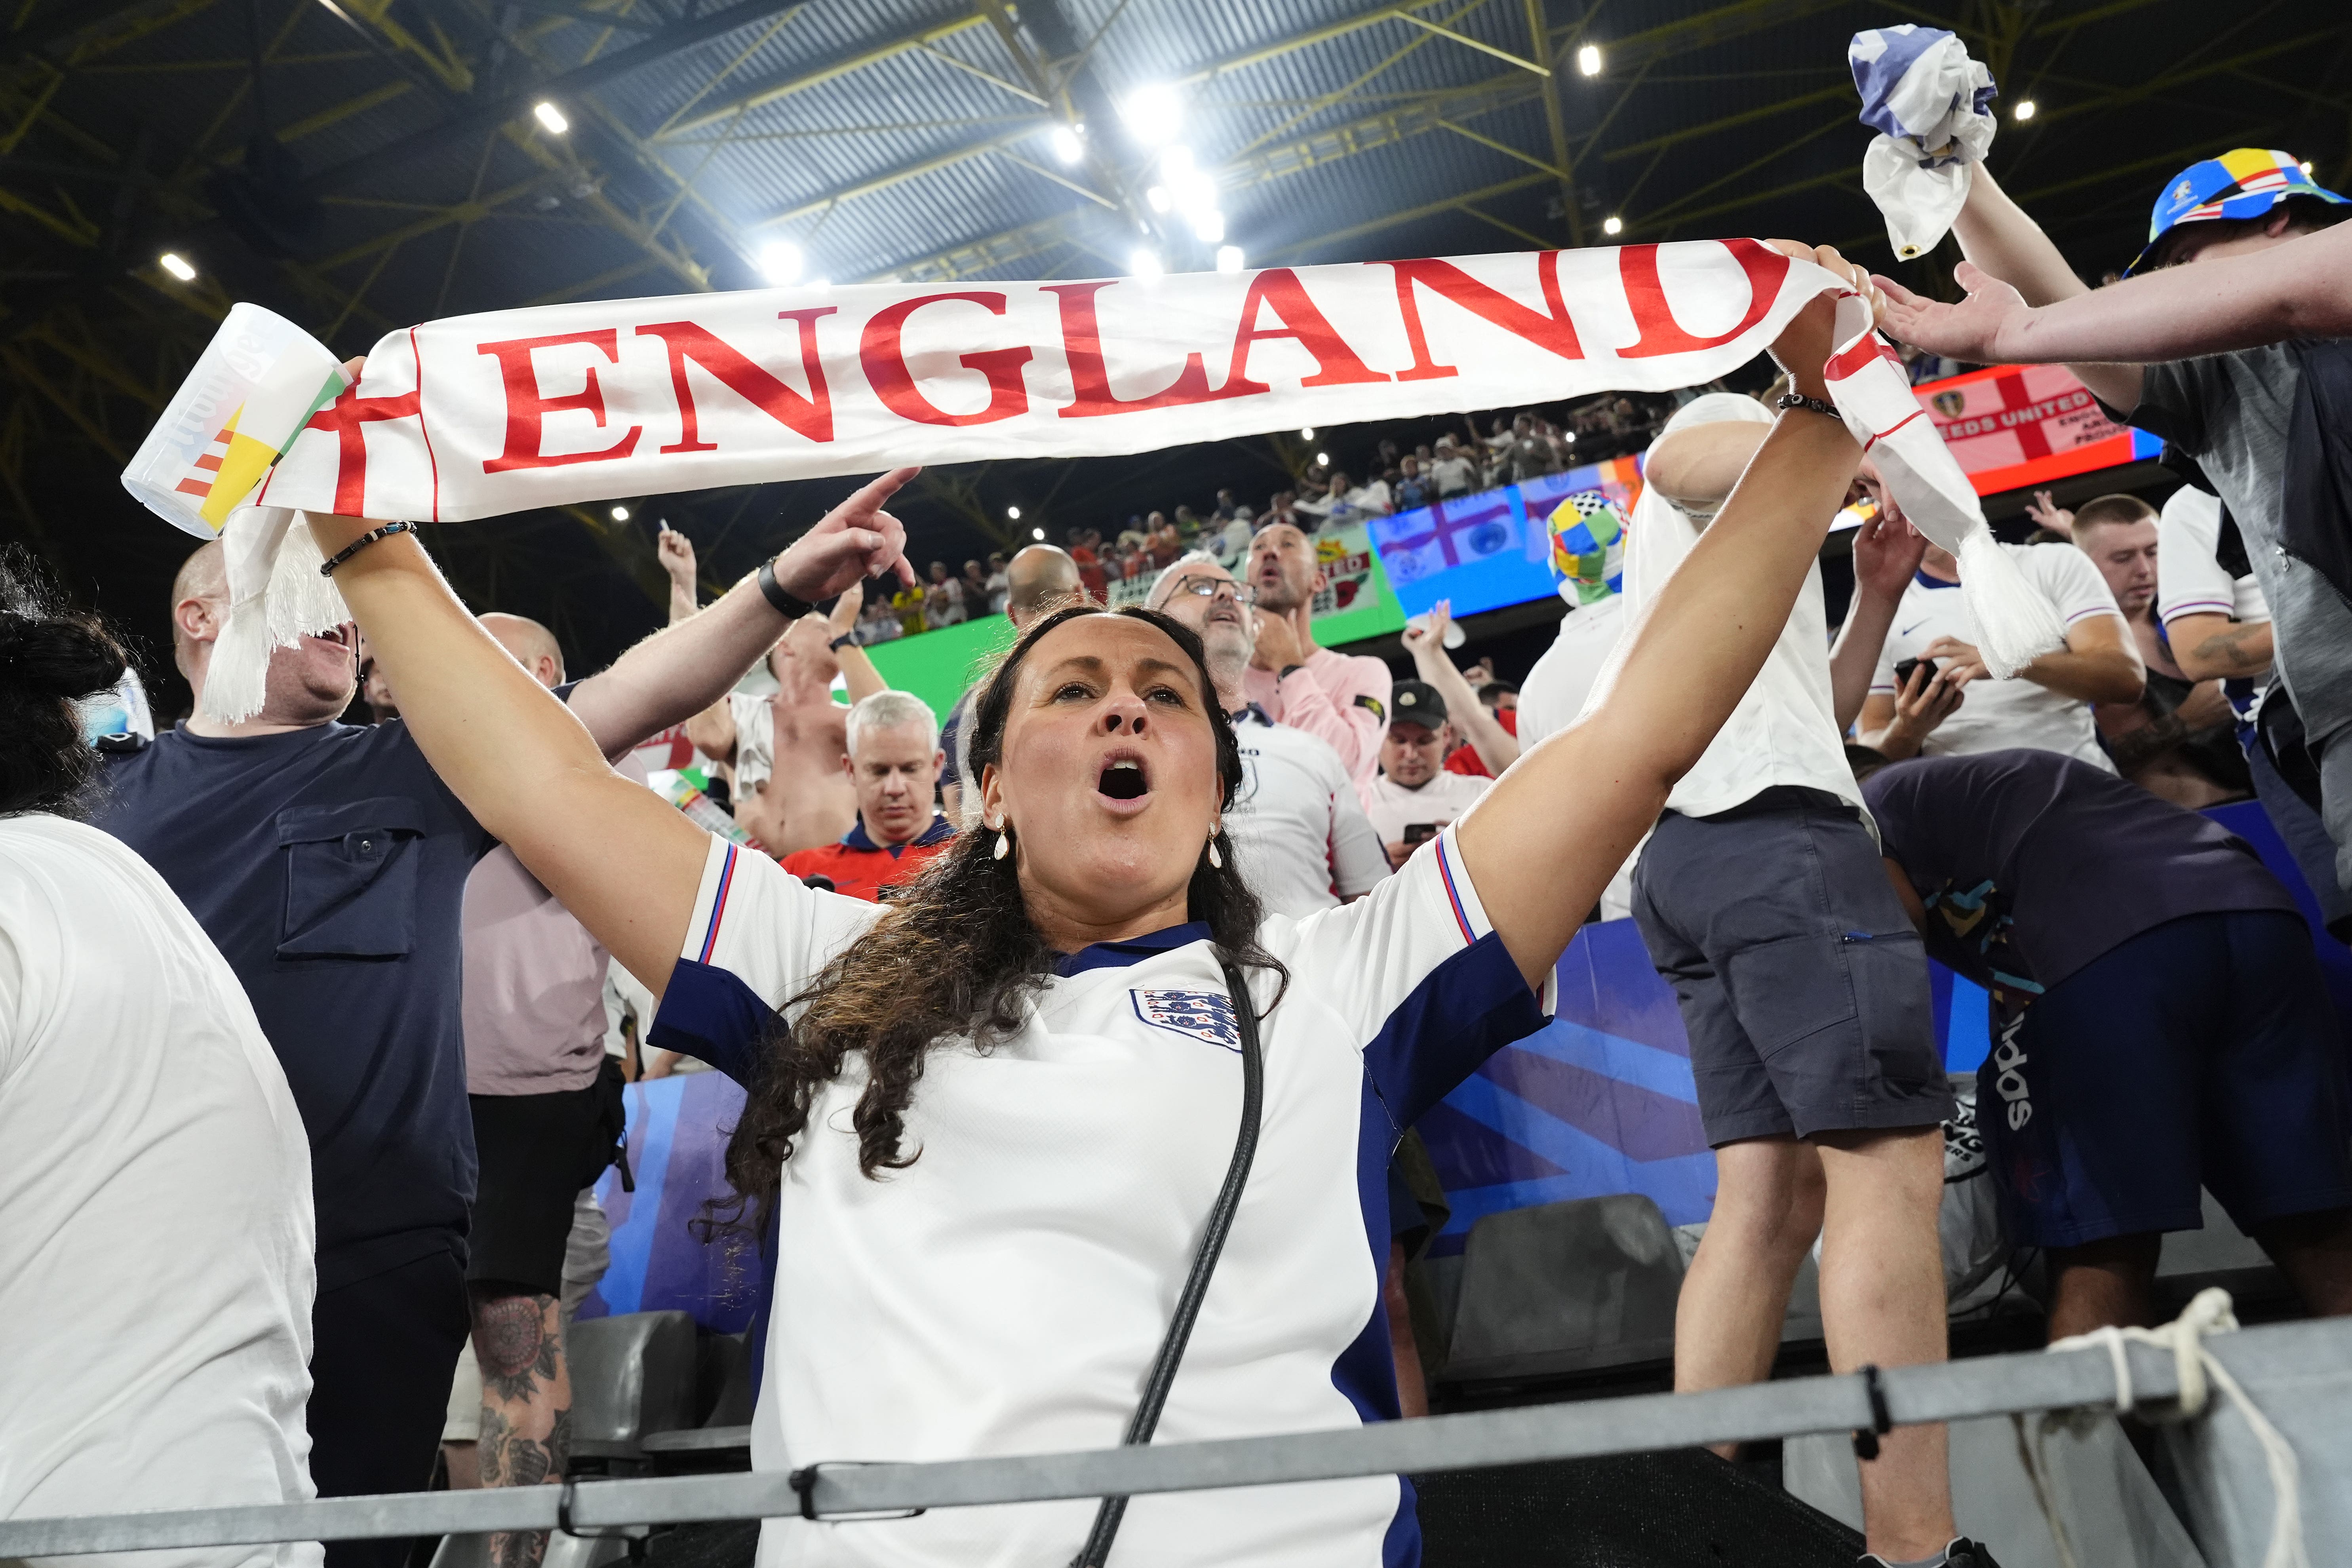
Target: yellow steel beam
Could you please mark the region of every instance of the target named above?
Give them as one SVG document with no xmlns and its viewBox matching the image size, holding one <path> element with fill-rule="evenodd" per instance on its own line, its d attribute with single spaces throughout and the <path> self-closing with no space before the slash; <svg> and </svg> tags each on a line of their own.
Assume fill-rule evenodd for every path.
<svg viewBox="0 0 2352 1568">
<path fill-rule="evenodd" d="M 657 135 L 657 140 L 683 136 L 808 89 L 841 79 L 873 65 L 985 24 L 985 16 L 977 10 L 921 28 L 898 38 L 855 52 L 815 68 L 757 87 L 695 117 L 667 126 Z"/>
<path fill-rule="evenodd" d="M 1609 72 L 1726 42 L 1843 5 L 1843 0 L 1736 0 L 1731 4 L 1612 39 L 1587 37 L 1601 46 Z"/>
<path fill-rule="evenodd" d="M 412 223 L 377 236 L 312 264 L 314 271 L 322 274 L 455 224 L 477 222 L 499 209 L 542 189 L 548 182 L 544 174 L 515 184 L 477 200 L 439 208 Z"/>
<path fill-rule="evenodd" d="M 1525 58 L 1504 49 L 1413 14 L 1411 10 L 1401 7 L 1394 12 L 1396 18 L 1441 37 L 1446 38 L 1517 67 L 1542 78 L 1549 78 L 1553 74 L 1549 67 Z"/>
<path fill-rule="evenodd" d="M 439 47 L 430 47 L 392 16 L 394 0 L 316 0 L 319 5 L 358 30 L 362 20 L 393 48 L 418 59 L 447 89 L 459 94 L 471 93 L 476 83 L 473 70 L 435 23 L 428 21 Z"/>
<path fill-rule="evenodd" d="M 35 202 L 4 187 L 0 187 L 0 209 L 29 219 L 70 243 L 84 248 L 94 247 L 100 235 L 99 226 L 78 215 L 60 216 Z"/>
<path fill-rule="evenodd" d="M 1510 235 L 1525 243 L 1528 247 L 1538 250 L 1549 250 L 1559 248 L 1555 241 L 1543 238 L 1472 205 L 1465 205 L 1460 209 L 1468 216 L 1481 220 Z"/>
<path fill-rule="evenodd" d="M 1570 176 L 1566 169 L 1497 140 L 1469 129 L 1440 116 L 1433 122 L 1436 128 L 1442 129 L 1542 171 L 1563 182 L 1569 181 Z"/>
<path fill-rule="evenodd" d="M 710 291 L 709 269 L 681 247 L 663 241 L 653 226 L 619 207 L 598 188 L 583 198 L 607 226 L 640 248 L 645 256 L 697 291 Z M 573 167 L 546 146 L 541 140 L 510 122 L 500 128 L 508 142 L 549 172 L 562 172 Z"/>
<path fill-rule="evenodd" d="M 1581 216 L 1574 187 L 1572 158 L 1569 146 L 1560 97 L 1561 80 L 1554 75 L 1545 82 L 1542 99 L 1547 132 L 1551 151 L 1551 166 L 1559 183 L 1559 197 L 1563 216 L 1568 224 L 1572 243 L 1580 247 L 1583 243 Z M 1541 56 L 1549 47 L 1543 0 L 1525 0 L 1526 19 L 1533 49 Z M 1602 1 L 1588 9 L 1584 20 L 1588 24 Z"/>
<path fill-rule="evenodd" d="M 1612 147 L 1602 155 L 1603 161 L 1612 163 L 1662 150 L 1827 100 L 1851 104 L 1857 100 L 1850 80 L 1687 126 L 1643 141 Z"/>
<path fill-rule="evenodd" d="M 1433 34 L 1423 33 L 1386 55 L 1380 61 L 1334 91 L 1320 96 L 1308 106 L 1290 116 L 1270 131 L 1255 138 L 1240 150 L 1244 156 L 1289 132 L 1293 128 L 1348 99 L 1352 94 L 1433 41 Z M 1466 0 L 1442 18 L 1444 25 L 1454 24 L 1486 4 L 1484 0 Z"/>
<path fill-rule="evenodd" d="M 790 23 L 808 8 L 802 5 L 778 15 L 749 43 L 673 111 L 652 134 L 657 140 L 670 133 L 679 119 L 741 67 L 743 63 L 765 47 Z M 742 110 L 730 111 L 739 115 Z"/>
<path fill-rule="evenodd" d="M 1464 210 L 1480 202 L 1544 183 L 1550 177 L 1541 174 L 1532 174 L 1412 208 L 1387 214 L 1370 221 L 1336 230 L 1286 246 L 1274 254 L 1280 258 L 1300 258 L 1319 248 L 1450 211 Z"/>
<path fill-rule="evenodd" d="M 67 417 L 89 438 L 118 464 L 128 462 L 130 453 L 89 413 L 69 397 L 56 377 L 47 374 L 16 343 L 0 344 L 0 366 L 5 366 L 21 386 L 35 390 Z"/>
<path fill-rule="evenodd" d="M 1053 121 L 1041 118 L 1035 121 L 968 145 L 907 164 L 836 191 L 819 195 L 793 207 L 757 221 L 752 226 L 762 227 L 789 222 L 833 208 L 844 202 L 857 199 L 988 154 L 1032 136 Z"/>
</svg>

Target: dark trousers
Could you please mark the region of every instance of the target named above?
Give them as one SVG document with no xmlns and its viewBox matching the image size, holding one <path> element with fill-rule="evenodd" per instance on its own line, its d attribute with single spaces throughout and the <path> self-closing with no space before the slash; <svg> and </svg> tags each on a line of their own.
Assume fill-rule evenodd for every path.
<svg viewBox="0 0 2352 1568">
<path fill-rule="evenodd" d="M 311 1473 L 320 1498 L 424 1490 L 431 1480 L 457 1358 L 471 1328 L 462 1264 L 451 1252 L 442 1250 L 319 1295 L 314 1309 L 313 1388 L 308 1408 Z M 396 1539 L 326 1542 L 326 1568 L 401 1568 L 412 1542 Z"/>
</svg>

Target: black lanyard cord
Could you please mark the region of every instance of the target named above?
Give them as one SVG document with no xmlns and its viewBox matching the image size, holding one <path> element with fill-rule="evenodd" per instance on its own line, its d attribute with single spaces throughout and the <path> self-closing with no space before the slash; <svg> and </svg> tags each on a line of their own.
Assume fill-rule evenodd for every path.
<svg viewBox="0 0 2352 1568">
<path fill-rule="evenodd" d="M 1123 1441 L 1126 1447 L 1150 1444 L 1237 1210 L 1259 1137 L 1263 1090 L 1263 1064 L 1257 1018 L 1244 975 L 1222 950 L 1217 955 L 1235 1015 L 1243 1061 L 1243 1100 L 1240 1125 L 1230 1164 L 1184 1285 Z M 1071 1568 L 1104 1568 L 1121 1523 L 1129 1499 L 1123 1496 L 1102 1498 L 1090 1533 Z"/>
</svg>

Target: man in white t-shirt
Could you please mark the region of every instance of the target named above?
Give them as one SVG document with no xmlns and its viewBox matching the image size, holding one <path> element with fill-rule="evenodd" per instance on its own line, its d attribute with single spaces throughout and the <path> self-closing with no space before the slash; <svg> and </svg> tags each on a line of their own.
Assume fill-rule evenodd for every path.
<svg viewBox="0 0 2352 1568">
<path fill-rule="evenodd" d="M 2054 751 L 2112 773 L 2115 768 L 2098 743 L 2093 703 L 2137 703 L 2145 689 L 2144 667 L 2116 598 L 2095 564 L 2081 551 L 2066 545 L 2004 546 L 2025 577 L 2046 595 L 2064 625 L 2066 647 L 2036 659 L 2011 680 L 1990 680 L 1976 645 L 1979 634 L 1963 604 L 1958 562 L 1949 552 L 1931 544 L 1897 609 L 1860 717 L 1856 739 L 1893 759 L 2026 747 Z M 1899 520 L 1901 511 L 1867 458 L 1857 482 L 1884 515 Z M 1897 683 L 1896 669 L 1915 659 L 1923 667 L 1905 669 L 1908 683 Z"/>
<path fill-rule="evenodd" d="M 1270 911 L 1297 919 L 1363 895 L 1390 872 L 1378 838 L 1359 805 L 1356 789 L 1328 744 L 1295 728 L 1276 724 L 1243 695 L 1244 679 L 1255 644 L 1248 601 L 1255 595 L 1205 551 L 1185 554 L 1158 575 L 1147 603 L 1200 634 L 1220 700 L 1232 716 L 1245 780 L 1223 816 L 1225 830 L 1248 884 Z"/>
<path fill-rule="evenodd" d="M 1836 650 L 1831 653 L 1820 569 L 1814 565 L 1758 677 L 1696 765 L 1674 788 L 1633 872 L 1633 913 L 1654 966 L 1675 989 L 1689 1042 L 1700 1119 L 1718 1164 L 1716 1205 L 1678 1300 L 1675 1387 L 1685 1392 L 1760 1381 L 1769 1376 L 1797 1269 L 1820 1237 L 1825 1331 L 1836 1364 L 1917 1363 L 1944 1357 L 1945 1292 L 1937 1226 L 1944 1176 L 1941 1124 L 1955 1110 L 1937 1045 L 1924 947 L 1884 874 L 1876 836 L 1844 755 L 1843 730 L 1864 700 L 1871 661 L 1924 542 L 1898 521 L 1873 519 L 1855 538 L 1856 593 Z M 1685 405 L 1648 450 L 1645 489 L 1629 528 L 1622 595 L 1633 619 L 1696 549 L 1774 422 L 1756 400 L 1717 393 Z M 1861 1479 L 1871 1519 L 1929 1517 L 1948 1505 L 1943 1429 L 1923 1426 L 1888 1435 Z M 1817 390 L 1782 419 L 1835 417 Z"/>
<path fill-rule="evenodd" d="M 1464 813 L 1492 785 L 1493 778 L 1450 772 L 1443 764 L 1455 736 L 1445 698 L 1434 686 L 1416 679 L 1393 683 L 1391 718 L 1379 752 L 1381 772 L 1362 791 L 1366 812 L 1391 866 L 1401 867 L 1420 845 Z"/>
<path fill-rule="evenodd" d="M 2192 679 L 2247 679 L 2263 688 L 2269 684 L 2273 647 L 2271 616 L 2234 521 L 2228 520 L 2218 496 L 2186 484 L 2165 501 L 2158 515 L 2158 615 L 2181 672 Z"/>
<path fill-rule="evenodd" d="M 2252 787 L 2236 736 L 2237 715 L 2220 680 L 2191 679 L 2175 661 L 2158 614 L 2160 531 L 2157 510 L 2139 496 L 2117 493 L 2097 497 L 2076 508 L 2070 529 L 2073 543 L 2097 567 L 2117 602 L 2146 671 L 2146 690 L 2137 704 L 2100 704 L 2093 714 L 2103 743 L 2120 775 L 2162 798 L 2193 811 L 2245 796 Z"/>
</svg>

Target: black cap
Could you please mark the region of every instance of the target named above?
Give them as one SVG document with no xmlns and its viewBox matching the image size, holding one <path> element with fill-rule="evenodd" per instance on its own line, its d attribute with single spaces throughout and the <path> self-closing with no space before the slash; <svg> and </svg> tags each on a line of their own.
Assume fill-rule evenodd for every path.
<svg viewBox="0 0 2352 1568">
<path fill-rule="evenodd" d="M 1391 722 L 1416 722 L 1434 731 L 1447 722 L 1448 711 L 1444 697 L 1433 685 L 1415 680 L 1394 682 L 1390 706 Z"/>
</svg>

